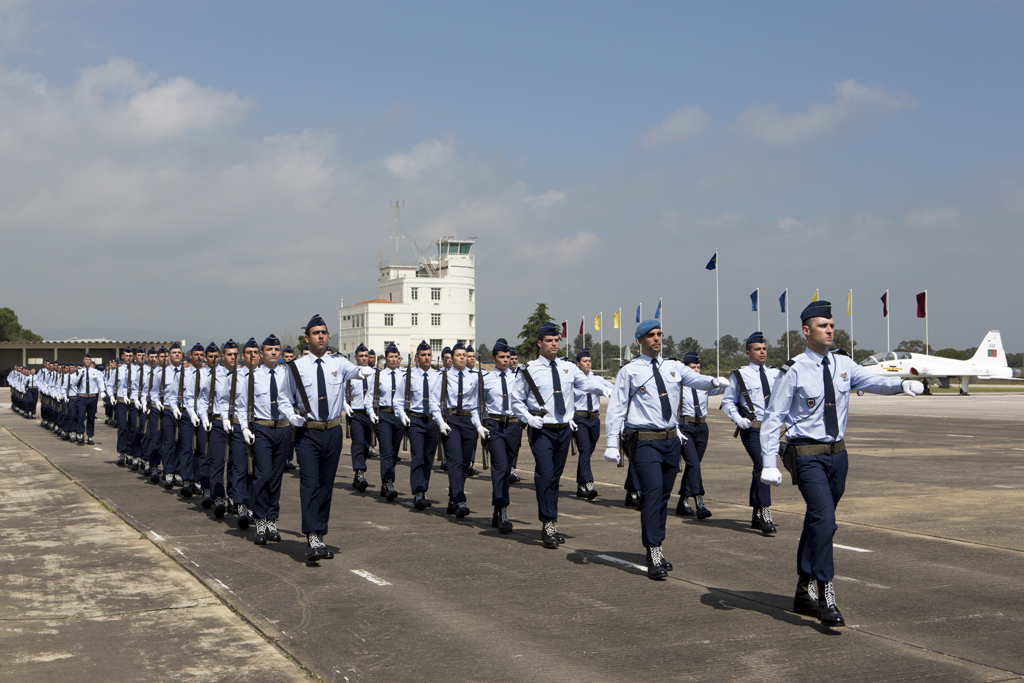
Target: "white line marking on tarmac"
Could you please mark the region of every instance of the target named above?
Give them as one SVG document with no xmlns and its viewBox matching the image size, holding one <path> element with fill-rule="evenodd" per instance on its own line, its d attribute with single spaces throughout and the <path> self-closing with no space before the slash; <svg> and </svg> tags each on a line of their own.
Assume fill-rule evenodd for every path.
<svg viewBox="0 0 1024 683">
<path fill-rule="evenodd" d="M 364 521 L 364 524 L 370 525 L 371 527 L 382 530 L 390 530 L 390 527 L 379 525 L 371 521 Z"/>
<path fill-rule="evenodd" d="M 969 435 L 946 434 L 945 436 L 955 438 L 976 438 L 975 436 Z"/>
<path fill-rule="evenodd" d="M 834 579 L 838 580 L 858 583 L 868 587 L 884 590 L 888 590 L 890 588 L 887 586 L 867 582 L 849 577 L 836 575 Z"/>
<path fill-rule="evenodd" d="M 1019 451 L 1024 451 L 1024 448 L 1013 448 L 1010 450 Z"/>
<path fill-rule="evenodd" d="M 351 570 L 351 572 L 379 586 L 388 586 L 392 584 L 368 572 L 361 570 Z"/>
<path fill-rule="evenodd" d="M 98 447 L 94 447 L 94 450 L 97 451 L 102 451 L 102 449 Z"/>
<path fill-rule="evenodd" d="M 166 540 L 164 538 L 155 532 L 154 531 L 150 531 L 151 536 L 157 540 L 160 541 Z"/>
<path fill-rule="evenodd" d="M 238 646 L 252 644 L 256 644 L 262 642 L 259 640 L 251 640 L 249 641 L 242 641 L 229 644 L 229 646 Z"/>
<path fill-rule="evenodd" d="M 833 547 L 836 548 L 848 550 L 856 552 L 865 553 L 870 553 L 874 551 L 870 550 L 864 549 L 854 547 L 836 544 L 833 544 Z"/>
<path fill-rule="evenodd" d="M 216 582 L 229 592 L 233 593 L 229 587 L 221 581 L 218 579 L 214 578 L 215 583 Z"/>
<path fill-rule="evenodd" d="M 1001 485 L 992 485 L 997 488 L 1008 489 L 1014 489 L 1019 488 L 1015 486 Z"/>
<path fill-rule="evenodd" d="M 607 555 L 602 554 L 597 556 L 598 558 L 618 564 L 643 571 L 647 571 L 647 568 L 625 560 Z"/>
</svg>

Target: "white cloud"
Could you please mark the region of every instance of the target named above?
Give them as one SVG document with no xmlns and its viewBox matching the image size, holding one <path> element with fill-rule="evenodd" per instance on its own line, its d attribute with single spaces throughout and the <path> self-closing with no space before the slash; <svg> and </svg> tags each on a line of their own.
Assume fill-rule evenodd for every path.
<svg viewBox="0 0 1024 683">
<path fill-rule="evenodd" d="M 558 204 L 564 203 L 567 197 L 566 192 L 552 190 L 541 194 L 524 198 L 524 202 L 536 208 L 549 208 Z"/>
<path fill-rule="evenodd" d="M 936 209 L 919 209 L 911 212 L 906 219 L 906 223 L 912 227 L 927 229 L 932 229 L 950 226 L 956 223 L 959 216 L 959 210 L 955 207 L 947 207 Z"/>
<path fill-rule="evenodd" d="M 896 111 L 917 106 L 917 101 L 907 93 L 890 91 L 856 82 L 850 79 L 835 84 L 835 101 L 829 104 L 813 104 L 803 113 L 786 116 L 781 114 L 778 104 L 765 105 L 749 109 L 740 116 L 737 125 L 739 130 L 761 142 L 778 145 L 791 145 L 830 133 L 845 124 L 867 113 L 876 112 Z"/>
<path fill-rule="evenodd" d="M 691 106 L 677 111 L 670 116 L 663 123 L 649 128 L 642 136 L 641 143 L 645 148 L 653 148 L 681 141 L 702 133 L 711 122 L 711 118 L 698 106 Z"/>
<path fill-rule="evenodd" d="M 407 153 L 397 153 L 387 157 L 383 161 L 385 168 L 395 176 L 408 181 L 415 181 L 421 172 L 428 170 L 440 168 L 451 159 L 454 152 L 454 144 L 451 138 L 443 140 L 431 140 L 420 142 Z"/>
</svg>

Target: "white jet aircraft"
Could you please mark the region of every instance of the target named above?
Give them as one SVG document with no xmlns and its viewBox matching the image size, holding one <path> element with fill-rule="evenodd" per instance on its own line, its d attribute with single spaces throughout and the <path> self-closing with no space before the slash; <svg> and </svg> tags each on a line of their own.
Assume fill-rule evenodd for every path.
<svg viewBox="0 0 1024 683">
<path fill-rule="evenodd" d="M 1008 366 L 999 331 L 993 330 L 988 332 L 972 358 L 966 361 L 915 353 L 898 351 L 872 355 L 860 363 L 867 371 L 880 376 L 919 379 L 928 387 L 929 379 L 948 389 L 952 377 L 960 377 L 960 395 L 969 395 L 969 381 L 981 379 L 1013 379 L 1021 372 Z"/>
</svg>

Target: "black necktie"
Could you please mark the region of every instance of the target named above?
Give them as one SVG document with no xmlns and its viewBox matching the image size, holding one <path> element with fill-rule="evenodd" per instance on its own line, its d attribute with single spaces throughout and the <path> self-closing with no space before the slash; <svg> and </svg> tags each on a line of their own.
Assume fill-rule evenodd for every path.
<svg viewBox="0 0 1024 683">
<path fill-rule="evenodd" d="M 764 366 L 760 366 L 759 373 L 760 371 L 760 376 L 761 386 L 764 398 L 764 406 L 767 410 L 771 393 L 767 377 Z"/>
<path fill-rule="evenodd" d="M 587 412 L 593 412 L 593 399 L 592 394 L 588 393 L 587 396 Z"/>
<path fill-rule="evenodd" d="M 660 400 L 663 420 L 667 422 L 671 421 L 672 413 L 669 400 L 667 394 L 667 389 L 658 369 L 657 359 L 652 357 L 652 367 Z"/>
<path fill-rule="evenodd" d="M 559 378 L 557 364 L 555 360 L 551 360 L 550 364 L 552 376 L 552 386 L 555 404 L 556 412 L 559 416 L 564 415 L 566 411 Z"/>
<path fill-rule="evenodd" d="M 422 391 L 423 397 L 422 403 L 424 416 L 430 413 L 429 405 L 429 388 L 427 372 L 423 371 L 423 387 Z"/>
<path fill-rule="evenodd" d="M 457 407 L 458 412 L 463 410 L 463 378 L 462 371 L 459 371 L 458 376 L 458 384 Z"/>
<path fill-rule="evenodd" d="M 507 413 L 509 410 L 509 403 L 508 392 L 505 374 L 505 370 L 500 373 L 501 382 L 502 396 L 502 409 L 503 413 Z"/>
<path fill-rule="evenodd" d="M 695 388 L 691 387 L 692 397 L 694 405 L 694 413 L 695 417 L 702 417 L 703 415 L 699 398 L 697 392 Z"/>
<path fill-rule="evenodd" d="M 365 396 L 368 391 L 368 381 L 366 377 L 362 377 L 362 389 L 363 395 L 365 398 Z"/>
<path fill-rule="evenodd" d="M 85 371 L 86 377 L 86 394 L 90 394 L 90 383 L 89 372 L 88 367 Z"/>
<path fill-rule="evenodd" d="M 271 419 L 278 420 L 279 416 L 279 412 L 277 403 L 278 395 L 278 389 L 274 369 L 270 369 L 270 387 Z"/>
<path fill-rule="evenodd" d="M 394 403 L 394 396 L 396 392 L 396 384 L 395 371 L 393 368 L 391 371 L 391 389 L 390 400 L 389 404 L 393 407 Z"/>
<path fill-rule="evenodd" d="M 824 396 L 824 415 L 826 431 L 828 435 L 834 440 L 838 438 L 839 430 L 836 403 L 836 397 L 833 384 L 832 377 L 829 370 L 829 360 L 826 356 L 822 361 L 823 373 L 823 381 L 826 388 Z"/>
<path fill-rule="evenodd" d="M 318 358 L 316 361 L 317 367 L 317 384 L 318 406 L 319 415 L 322 421 L 328 421 L 329 407 L 328 402 L 325 377 L 322 365 L 322 359 Z"/>
</svg>

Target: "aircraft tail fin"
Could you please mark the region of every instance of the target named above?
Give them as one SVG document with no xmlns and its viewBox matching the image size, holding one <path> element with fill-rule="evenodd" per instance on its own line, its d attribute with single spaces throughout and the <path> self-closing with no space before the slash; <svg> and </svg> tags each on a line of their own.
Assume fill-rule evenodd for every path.
<svg viewBox="0 0 1024 683">
<path fill-rule="evenodd" d="M 971 361 L 978 364 L 991 365 L 1002 367 L 1006 367 L 1007 363 L 1006 356 L 1002 345 L 1000 332 L 997 330 L 991 330 L 986 335 L 977 350 Z"/>
</svg>

